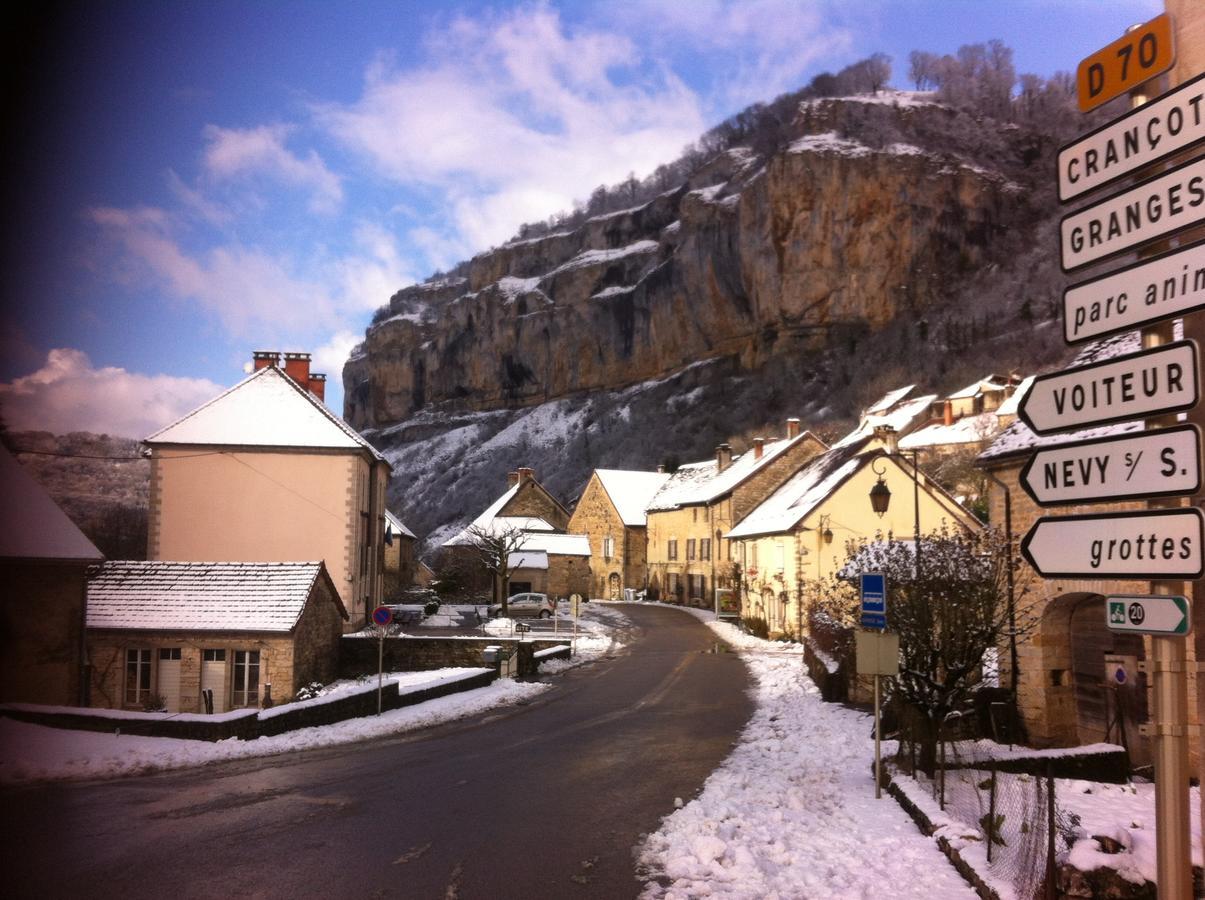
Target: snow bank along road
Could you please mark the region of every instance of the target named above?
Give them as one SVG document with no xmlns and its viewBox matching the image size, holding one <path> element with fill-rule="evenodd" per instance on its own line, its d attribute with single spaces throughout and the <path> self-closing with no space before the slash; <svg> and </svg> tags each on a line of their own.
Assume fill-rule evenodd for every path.
<svg viewBox="0 0 1205 900">
<path fill-rule="evenodd" d="M 839 898 L 943 900 L 976 896 L 930 839 L 922 835 L 908 815 L 888 794 L 875 801 L 872 776 L 873 747 L 871 718 L 852 710 L 823 702 L 811 681 L 803 674 L 799 648 L 763 641 L 737 632 L 731 625 L 710 623 L 717 633 L 741 648 L 753 676 L 757 710 L 735 751 L 708 780 L 700 796 L 668 818 L 642 848 L 641 860 L 652 877 L 645 898 L 812 898 L 816 900 Z"/>
<path fill-rule="evenodd" d="M 690 799 L 728 754 L 752 713 L 746 670 L 735 653 L 715 652 L 716 636 L 692 617 L 668 608 L 625 606 L 639 633 L 626 654 L 563 674 L 531 703 L 400 738 L 206 766 L 200 769 L 92 784 L 67 783 L 8 789 L 0 794 L 1 859 L 9 896 L 173 896 L 487 898 L 635 897 L 642 889 L 634 874 L 632 849 L 673 810 L 675 797 Z"/>
</svg>

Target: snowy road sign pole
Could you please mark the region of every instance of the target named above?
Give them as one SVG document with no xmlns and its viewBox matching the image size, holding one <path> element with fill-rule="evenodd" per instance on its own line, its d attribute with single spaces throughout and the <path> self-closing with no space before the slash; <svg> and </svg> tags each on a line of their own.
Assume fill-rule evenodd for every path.
<svg viewBox="0 0 1205 900">
<path fill-rule="evenodd" d="M 377 715 L 381 715 L 382 709 L 383 679 L 383 646 L 385 634 L 392 619 L 392 612 L 388 607 L 380 606 L 373 610 L 372 617 L 374 624 L 378 626 L 379 633 L 378 648 L 378 672 Z"/>
</svg>

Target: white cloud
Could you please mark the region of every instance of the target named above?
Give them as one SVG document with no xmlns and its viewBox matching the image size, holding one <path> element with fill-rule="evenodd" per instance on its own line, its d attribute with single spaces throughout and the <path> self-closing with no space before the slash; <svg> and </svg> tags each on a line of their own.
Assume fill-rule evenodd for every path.
<svg viewBox="0 0 1205 900">
<path fill-rule="evenodd" d="M 334 334 L 329 342 L 315 350 L 312 357 L 313 371 L 326 373 L 329 381 L 341 381 L 343 367 L 350 355 L 352 350 L 363 338 L 363 333 L 358 334 L 348 330 L 344 330 Z"/>
<path fill-rule="evenodd" d="M 204 135 L 208 143 L 203 158 L 204 169 L 212 177 L 218 179 L 233 179 L 251 175 L 272 177 L 287 184 L 313 189 L 310 207 L 313 212 L 328 213 L 336 211 L 343 201 L 342 179 L 329 170 L 319 155 L 312 149 L 302 158 L 292 153 L 284 143 L 294 129 L 290 126 L 277 124 L 244 129 L 228 129 L 210 125 L 205 128 Z"/>
<path fill-rule="evenodd" d="M 207 379 L 137 374 L 118 367 L 94 368 L 88 356 L 80 350 L 61 348 L 51 350 L 43 366 L 31 374 L 0 385 L 0 406 L 6 425 L 12 430 L 45 430 L 60 434 L 72 431 L 85 431 L 137 438 L 145 437 L 217 395 L 223 388 Z"/>
<path fill-rule="evenodd" d="M 630 40 L 610 33 L 580 29 L 569 34 L 555 11 L 539 5 L 487 20 L 457 19 L 429 41 L 430 64 L 401 70 L 385 55 L 367 69 L 362 96 L 351 105 L 326 104 L 315 107 L 316 120 L 340 141 L 365 157 L 380 174 L 406 185 L 427 184 L 446 192 L 452 216 L 450 240 L 461 240 L 475 249 L 506 240 L 521 223 L 566 209 L 600 183 L 616 183 L 632 171 L 642 175 L 672 158 L 704 129 L 698 97 L 668 70 L 650 70 Z"/>
</svg>

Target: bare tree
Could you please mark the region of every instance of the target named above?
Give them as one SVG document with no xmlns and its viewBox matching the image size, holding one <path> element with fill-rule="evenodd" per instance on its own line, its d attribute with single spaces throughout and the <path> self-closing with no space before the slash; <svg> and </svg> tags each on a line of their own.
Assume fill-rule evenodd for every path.
<svg viewBox="0 0 1205 900">
<path fill-rule="evenodd" d="M 909 58 L 909 76 L 915 85 L 915 89 L 919 91 L 935 87 L 935 77 L 937 69 L 938 58 L 935 54 L 924 51 L 911 51 Z"/>
<path fill-rule="evenodd" d="M 512 525 L 492 529 L 474 525 L 467 528 L 465 534 L 469 545 L 476 550 L 484 567 L 493 575 L 496 602 L 500 603 L 503 617 L 508 615 L 508 590 L 509 578 L 515 567 L 515 554 L 521 550 L 528 536 L 524 531 Z"/>
<path fill-rule="evenodd" d="M 888 592 L 888 628 L 900 635 L 900 672 L 889 692 L 909 712 L 919 739 L 921 768 L 932 774 L 940 731 L 950 713 L 963 709 L 982 682 L 984 654 L 1011 636 L 1030 630 L 1034 623 L 1031 606 L 1008 603 L 1008 569 L 1018 567 L 1004 536 L 992 530 L 974 534 L 945 529 L 922 536 L 919 561 L 911 543 L 891 540 L 860 544 L 852 548 L 858 570 L 885 574 Z M 820 604 L 827 617 L 852 626 L 858 605 L 857 588 L 854 581 L 834 579 Z M 843 571 L 848 580 L 851 566 Z"/>
</svg>

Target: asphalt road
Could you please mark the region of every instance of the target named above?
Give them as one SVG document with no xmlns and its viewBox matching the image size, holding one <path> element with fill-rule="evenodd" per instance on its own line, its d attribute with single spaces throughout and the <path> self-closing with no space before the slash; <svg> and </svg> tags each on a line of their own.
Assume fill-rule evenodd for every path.
<svg viewBox="0 0 1205 900">
<path fill-rule="evenodd" d="M 635 625 L 625 652 L 551 679 L 554 686 L 534 702 L 406 737 L 109 782 L 24 788 L 0 793 L 4 890 L 9 897 L 387 897 L 474 900 L 478 898 L 627 898 L 639 893 L 632 848 L 674 808 L 674 798 L 690 799 L 730 749 L 751 712 L 744 666 L 693 617 L 675 610 L 635 605 L 624 607 Z"/>
</svg>

